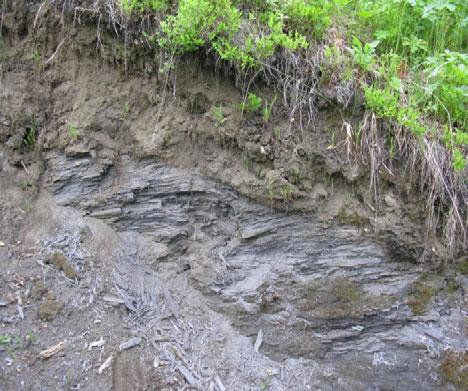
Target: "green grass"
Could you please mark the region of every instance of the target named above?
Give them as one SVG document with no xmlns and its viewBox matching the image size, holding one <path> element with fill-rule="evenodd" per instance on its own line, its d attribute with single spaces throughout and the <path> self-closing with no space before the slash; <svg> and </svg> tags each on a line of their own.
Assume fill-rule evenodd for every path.
<svg viewBox="0 0 468 391">
<path fill-rule="evenodd" d="M 321 68 L 337 71 L 342 79 L 356 79 L 365 97 L 365 107 L 379 118 L 393 124 L 395 131 L 401 127 L 408 130 L 417 137 L 426 136 L 440 139 L 452 156 L 452 167 L 459 172 L 466 167 L 468 138 L 467 121 L 468 91 L 468 57 L 466 53 L 468 20 L 466 13 L 467 8 L 463 0 L 250 0 L 237 1 L 225 0 L 210 1 L 206 0 L 118 0 L 127 15 L 139 15 L 143 13 L 155 13 L 161 21 L 159 30 L 144 33 L 156 47 L 176 55 L 203 50 L 214 52 L 218 57 L 245 72 L 265 67 L 268 62 L 284 50 L 300 53 L 322 42 L 331 42 L 325 48 L 325 63 Z M 246 110 L 255 108 L 255 102 L 247 102 Z"/>
</svg>

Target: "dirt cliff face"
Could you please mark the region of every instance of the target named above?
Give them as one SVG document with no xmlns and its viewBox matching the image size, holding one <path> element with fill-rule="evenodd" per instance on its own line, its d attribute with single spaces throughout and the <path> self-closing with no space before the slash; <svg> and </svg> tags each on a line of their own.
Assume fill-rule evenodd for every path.
<svg viewBox="0 0 468 391">
<path fill-rule="evenodd" d="M 257 93 L 276 105 L 271 117 L 239 110 L 244 97 L 230 80 L 199 60 L 187 59 L 168 75 L 158 73 L 154 59 L 137 44 L 127 47 L 104 26 L 97 33 L 95 24 L 70 20 L 51 7 L 44 11 L 22 2 L 8 8 L 2 19 L 0 106 L 0 173 L 1 195 L 0 260 L 5 270 L 0 293 L 2 382 L 9 389 L 100 388 L 133 389 L 175 389 L 188 385 L 201 389 L 392 389 L 452 389 L 466 378 L 462 363 L 467 348 L 465 299 L 466 279 L 461 271 L 443 270 L 444 250 L 436 238 L 425 234 L 424 202 L 407 186 L 398 171 L 382 172 L 378 187 L 370 186 L 369 170 L 348 154 L 349 141 L 342 121 L 358 122 L 360 118 L 323 104 L 314 123 L 302 127 L 281 109 L 281 97 L 263 86 L 255 86 Z M 48 360 L 37 361 L 38 352 L 65 340 L 65 348 Z M 440 358 L 447 349 L 451 359 L 440 367 Z M 439 369 L 448 367 L 449 378 Z"/>
<path fill-rule="evenodd" d="M 426 230 L 424 202 L 406 182 L 407 176 L 396 168 L 381 173 L 378 185 L 371 181 L 368 167 L 353 159 L 344 123 L 358 123 L 363 115 L 339 112 L 335 107 L 323 104 L 313 123 L 299 125 L 301 118 L 290 117 L 283 109 L 281 95 L 261 86 L 252 86 L 265 101 L 276 102 L 267 121 L 262 113 L 249 113 L 240 109 L 244 97 L 228 78 L 213 72 L 211 67 L 193 58 L 182 61 L 170 75 L 159 74 L 156 59 L 143 53 L 139 45 L 127 48 L 127 61 L 123 58 L 124 44 L 103 27 L 96 36 L 96 26 L 63 19 L 58 11 L 51 8 L 40 13 L 36 20 L 34 10 L 17 7 L 3 19 L 4 47 L 0 136 L 15 152 L 16 165 L 40 158 L 40 151 L 51 149 L 79 150 L 85 146 L 115 158 L 122 153 L 130 153 L 139 157 L 156 157 L 177 166 L 219 179 L 247 196 L 281 210 L 313 214 L 323 221 L 349 223 L 359 226 L 366 233 L 384 242 L 395 257 L 414 260 L 443 258 L 445 253 L 435 236 Z M 32 128 L 34 133 L 36 154 L 28 158 L 19 155 L 27 150 L 27 137 Z"/>
</svg>

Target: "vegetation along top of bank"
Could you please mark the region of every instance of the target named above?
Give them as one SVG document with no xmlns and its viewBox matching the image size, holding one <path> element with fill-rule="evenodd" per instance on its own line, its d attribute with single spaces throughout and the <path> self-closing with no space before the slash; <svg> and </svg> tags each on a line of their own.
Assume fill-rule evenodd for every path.
<svg viewBox="0 0 468 391">
<path fill-rule="evenodd" d="M 76 8 L 93 10 L 106 18 L 116 31 L 129 31 L 161 54 L 160 71 L 170 69 L 176 59 L 189 53 L 205 53 L 231 70 L 236 79 L 242 83 L 247 97 L 253 80 L 260 80 L 283 90 L 283 102 L 292 116 L 302 113 L 299 125 L 312 121 L 317 110 L 315 96 L 327 99 L 339 110 L 347 110 L 352 113 L 359 109 L 363 114 L 358 125 L 344 119 L 343 123 L 357 156 L 370 165 L 373 179 L 382 165 L 406 164 L 412 181 L 427 196 L 430 219 L 436 220 L 442 215 L 447 244 L 466 242 L 468 188 L 467 184 L 468 148 L 467 111 L 468 101 L 467 6 L 464 0 L 156 0 L 109 0 L 93 1 L 83 0 L 72 4 Z M 333 96 L 323 94 L 324 86 L 334 86 Z"/>
</svg>

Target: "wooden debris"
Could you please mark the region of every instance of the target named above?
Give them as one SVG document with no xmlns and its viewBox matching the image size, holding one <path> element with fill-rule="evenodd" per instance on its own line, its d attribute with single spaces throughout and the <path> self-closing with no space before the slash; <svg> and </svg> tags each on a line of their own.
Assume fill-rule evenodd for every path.
<svg viewBox="0 0 468 391">
<path fill-rule="evenodd" d="M 256 340 L 254 345 L 254 349 L 257 353 L 258 352 L 261 345 L 263 341 L 263 333 L 262 329 L 260 329 L 257 335 Z"/>
<path fill-rule="evenodd" d="M 197 385 L 198 383 L 192 374 L 186 367 L 182 365 L 178 365 L 177 370 L 178 368 L 179 372 L 183 375 L 187 382 L 191 385 Z"/>
<path fill-rule="evenodd" d="M 0 241 L 0 247 L 4 247 L 5 245 L 6 244 L 2 241 Z"/>
<path fill-rule="evenodd" d="M 24 312 L 22 306 L 19 304 L 17 304 L 17 311 L 19 316 L 21 320 L 24 320 Z"/>
<path fill-rule="evenodd" d="M 228 270 L 229 268 L 230 270 L 231 266 L 227 260 L 226 259 L 223 253 L 220 251 L 218 255 L 219 255 L 220 258 L 225 265 Z"/>
<path fill-rule="evenodd" d="M 109 303 L 112 305 L 116 305 L 125 304 L 125 302 L 123 299 L 113 296 L 105 295 L 103 298 L 104 301 Z"/>
<path fill-rule="evenodd" d="M 51 347 L 40 352 L 39 354 L 42 359 L 47 359 L 63 350 L 66 346 L 67 344 L 67 340 L 64 340 Z"/>
<path fill-rule="evenodd" d="M 131 297 L 124 291 L 121 289 L 114 283 L 114 285 L 117 290 L 118 294 L 120 297 L 124 302 L 124 303 L 129 310 L 133 312 L 136 312 L 137 310 L 133 304 L 132 301 L 133 301 Z"/>
<path fill-rule="evenodd" d="M 91 342 L 89 345 L 88 350 L 92 350 L 92 348 L 96 347 L 100 347 L 104 345 L 105 343 L 105 341 L 102 336 L 99 340 Z"/>
<path fill-rule="evenodd" d="M 165 298 L 169 308 L 176 319 L 177 318 L 179 317 L 179 310 L 177 305 L 172 298 L 172 297 L 169 291 L 166 287 L 163 287 L 163 294 Z"/>
<path fill-rule="evenodd" d="M 98 369 L 98 373 L 100 374 L 111 365 L 113 358 L 113 357 L 111 354 L 103 363 Z"/>
<path fill-rule="evenodd" d="M 216 373 L 216 377 L 215 375 L 214 379 L 217 385 L 220 390 L 221 391 L 226 391 L 226 389 L 218 375 Z"/>
<path fill-rule="evenodd" d="M 119 351 L 122 351 L 131 348 L 140 344 L 141 342 L 141 338 L 139 337 L 135 337 L 119 345 Z"/>
<path fill-rule="evenodd" d="M 158 357 L 156 356 L 153 361 L 153 368 L 158 368 L 160 364 L 160 361 Z"/>
</svg>

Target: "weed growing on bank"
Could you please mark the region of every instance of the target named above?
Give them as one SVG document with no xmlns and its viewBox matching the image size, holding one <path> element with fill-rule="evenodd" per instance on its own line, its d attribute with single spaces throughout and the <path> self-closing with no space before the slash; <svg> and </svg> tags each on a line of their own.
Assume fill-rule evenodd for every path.
<svg viewBox="0 0 468 391">
<path fill-rule="evenodd" d="M 467 27 L 466 6 L 462 0 L 301 0 L 278 1 L 182 0 L 176 2 L 161 0 L 119 0 L 122 8 L 128 15 L 156 12 L 161 20 L 159 31 L 149 32 L 155 45 L 176 55 L 206 49 L 213 51 L 222 59 L 245 71 L 264 67 L 270 58 L 282 51 L 301 52 L 321 41 L 328 41 L 331 34 L 334 40 L 323 49 L 328 59 L 334 56 L 348 69 L 342 69 L 343 77 L 357 79 L 357 87 L 363 91 L 366 107 L 380 119 L 390 121 L 396 130 L 402 126 L 416 137 L 426 136 L 439 139 L 451 153 L 453 169 L 460 171 L 467 166 L 466 148 L 468 144 L 467 122 L 468 80 L 466 45 L 467 37 L 465 32 Z"/>
</svg>

